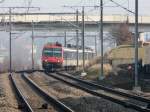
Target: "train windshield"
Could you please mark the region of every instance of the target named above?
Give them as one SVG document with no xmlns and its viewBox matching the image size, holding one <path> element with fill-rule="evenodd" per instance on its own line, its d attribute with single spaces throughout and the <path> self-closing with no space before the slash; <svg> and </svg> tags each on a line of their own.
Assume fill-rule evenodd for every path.
<svg viewBox="0 0 150 112">
<path fill-rule="evenodd" d="M 43 54 L 44 56 L 55 57 L 61 57 L 62 55 L 62 49 L 60 48 L 47 48 L 43 50 Z"/>
</svg>

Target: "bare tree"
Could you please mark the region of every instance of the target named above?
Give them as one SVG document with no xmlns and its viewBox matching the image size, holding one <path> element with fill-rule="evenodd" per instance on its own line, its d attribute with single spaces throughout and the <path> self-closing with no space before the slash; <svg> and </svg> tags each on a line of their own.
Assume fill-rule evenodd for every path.
<svg viewBox="0 0 150 112">
<path fill-rule="evenodd" d="M 112 36 L 112 40 L 113 38 L 116 42 L 117 46 L 120 45 L 128 44 L 132 44 L 132 34 L 129 30 L 129 26 L 127 22 L 123 23 L 118 24 L 120 25 L 114 26 L 113 26 L 109 32 Z"/>
</svg>

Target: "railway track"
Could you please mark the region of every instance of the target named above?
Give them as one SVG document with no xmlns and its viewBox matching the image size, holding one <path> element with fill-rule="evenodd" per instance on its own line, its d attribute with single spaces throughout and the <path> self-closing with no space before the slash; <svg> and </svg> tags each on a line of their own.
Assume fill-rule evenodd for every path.
<svg viewBox="0 0 150 112">
<path fill-rule="evenodd" d="M 14 87 L 20 101 L 21 101 L 22 105 L 24 105 L 25 110 L 28 112 L 34 112 L 26 99 L 18 87 L 12 74 L 10 75 L 10 79 L 12 83 L 13 87 Z"/>
<path fill-rule="evenodd" d="M 76 88 L 64 83 L 52 77 L 50 77 L 44 74 L 45 73 L 36 72 L 28 75 L 30 79 L 31 79 L 36 83 L 44 90 L 49 94 L 52 95 L 56 98 L 62 102 L 66 105 L 68 106 L 76 112 L 96 112 L 100 111 L 107 112 L 111 110 L 113 107 L 113 110 L 114 112 L 119 111 L 117 112 L 122 112 L 122 108 L 123 110 L 127 110 L 125 108 L 116 104 L 112 104 L 111 102 L 105 100 L 92 95 L 86 92 L 81 90 L 81 89 Z M 105 108 L 106 105 L 109 108 Z"/>
<path fill-rule="evenodd" d="M 67 73 L 58 73 L 60 72 L 56 73 L 59 74 L 67 78 L 70 78 L 71 79 L 79 82 L 82 83 L 89 85 L 98 89 L 101 89 L 112 93 L 127 97 L 133 99 L 143 102 L 147 103 L 147 107 L 150 103 L 150 99 L 147 99 L 141 96 L 139 96 L 127 93 L 116 90 L 111 88 L 105 87 L 101 85 L 96 84 L 91 82 L 80 79 L 70 75 Z"/>
<path fill-rule="evenodd" d="M 27 81 L 27 82 L 31 84 L 31 86 L 33 86 L 45 99 L 46 100 L 50 103 L 52 102 L 61 112 L 75 112 L 72 110 L 68 107 L 62 103 L 58 100 L 54 98 L 51 96 L 50 96 L 41 88 L 28 77 L 27 74 L 24 74 L 23 76 Z"/>
<path fill-rule="evenodd" d="M 150 112 L 150 109 L 148 108 L 147 108 L 149 104 L 149 100 L 147 99 L 141 98 L 143 97 L 136 96 L 121 92 L 117 91 L 114 90 L 109 88 L 105 88 L 105 87 L 103 88 L 99 85 L 98 85 L 85 81 L 76 78 L 62 73 L 45 73 L 49 76 L 61 81 L 70 85 L 74 87 L 78 88 L 87 92 L 95 96 L 104 98 L 105 99 L 121 105 L 127 108 L 133 109 L 137 111 L 144 112 Z"/>
<path fill-rule="evenodd" d="M 73 112 L 73 110 L 72 110 L 57 100 L 52 97 L 48 95 L 37 85 L 31 80 L 30 80 L 26 74 L 21 74 L 23 75 L 18 74 L 16 75 L 12 75 L 10 76 L 13 83 L 13 87 L 14 86 L 16 90 L 18 95 L 19 95 L 19 99 L 20 97 L 23 101 L 24 108 L 26 108 L 26 111 L 29 112 L 50 112 L 48 111 L 53 112 Z"/>
</svg>

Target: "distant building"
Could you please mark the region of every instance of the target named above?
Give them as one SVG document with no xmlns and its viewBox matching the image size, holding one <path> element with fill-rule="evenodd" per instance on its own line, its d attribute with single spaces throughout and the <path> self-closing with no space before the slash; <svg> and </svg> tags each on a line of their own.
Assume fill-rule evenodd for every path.
<svg viewBox="0 0 150 112">
<path fill-rule="evenodd" d="M 139 43 L 140 41 L 143 46 L 148 45 L 150 45 L 150 32 L 143 32 L 145 33 L 140 33 L 139 39 Z"/>
</svg>

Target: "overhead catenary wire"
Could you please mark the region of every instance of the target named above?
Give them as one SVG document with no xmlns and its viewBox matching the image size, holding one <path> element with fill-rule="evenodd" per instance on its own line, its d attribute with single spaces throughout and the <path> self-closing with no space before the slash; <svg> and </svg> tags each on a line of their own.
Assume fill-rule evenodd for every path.
<svg viewBox="0 0 150 112">
<path fill-rule="evenodd" d="M 27 12 L 28 14 L 32 1 L 32 0 L 29 0 L 28 3 L 28 7 Z"/>
<path fill-rule="evenodd" d="M 136 13 L 132 11 L 122 5 L 118 3 L 113 0 L 110 0 L 110 1 L 123 9 L 133 14 L 134 14 Z"/>
</svg>

